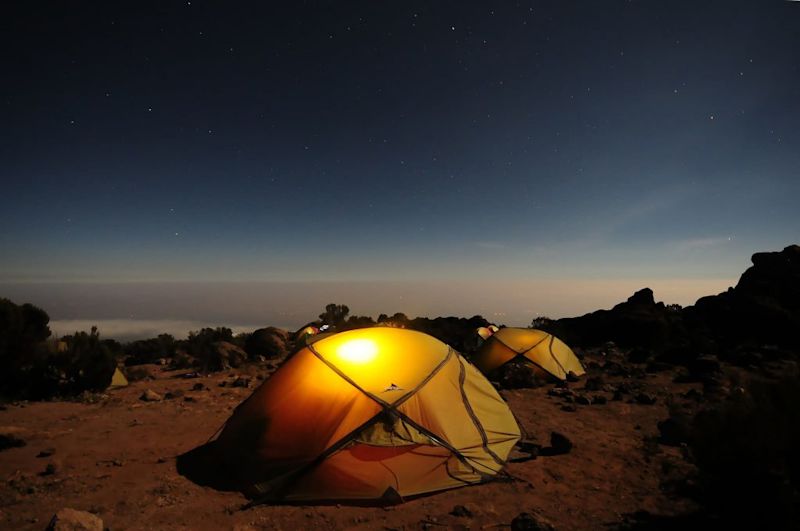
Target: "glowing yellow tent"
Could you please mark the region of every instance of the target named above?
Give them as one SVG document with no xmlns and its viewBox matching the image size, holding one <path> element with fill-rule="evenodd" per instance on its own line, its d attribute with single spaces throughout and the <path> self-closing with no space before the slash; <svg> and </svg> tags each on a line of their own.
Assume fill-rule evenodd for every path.
<svg viewBox="0 0 800 531">
<path fill-rule="evenodd" d="M 566 379 L 568 373 L 572 372 L 579 376 L 586 372 L 572 350 L 564 343 L 554 336 L 541 330 L 524 328 L 502 328 L 489 337 L 481 346 L 476 353 L 472 361 L 483 373 L 487 373 L 515 359 L 521 359 L 532 364 L 539 375 L 546 378 L 551 377 L 561 380 Z"/>
<path fill-rule="evenodd" d="M 128 381 L 124 374 L 121 372 L 119 368 L 115 368 L 111 381 L 108 388 L 113 389 L 129 385 Z"/>
<path fill-rule="evenodd" d="M 263 501 L 336 500 L 377 500 L 396 501 L 405 497 L 482 482 L 498 475 L 521 432 L 510 410 L 488 381 L 453 349 L 438 340 L 420 332 L 388 327 L 377 327 L 336 333 L 301 349 L 237 408 L 212 445 L 228 460 L 225 467 L 245 491 Z"/>
<path fill-rule="evenodd" d="M 495 325 L 490 325 L 486 327 L 481 327 L 477 328 L 476 332 L 482 340 L 486 340 L 500 329 Z"/>
</svg>

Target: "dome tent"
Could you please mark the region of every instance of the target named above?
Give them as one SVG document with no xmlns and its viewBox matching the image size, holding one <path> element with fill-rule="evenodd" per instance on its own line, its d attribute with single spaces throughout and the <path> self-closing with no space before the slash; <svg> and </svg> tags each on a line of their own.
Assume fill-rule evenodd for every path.
<svg viewBox="0 0 800 531">
<path fill-rule="evenodd" d="M 490 372 L 513 360 L 521 360 L 533 365 L 538 375 L 545 378 L 554 378 L 560 380 L 565 380 L 570 372 L 579 376 L 585 374 L 585 370 L 571 349 L 563 342 L 551 334 L 537 329 L 525 328 L 508 328 L 500 329 L 488 338 L 477 351 L 472 360 L 473 364 L 485 374 Z"/>
<path fill-rule="evenodd" d="M 298 351 L 235 410 L 212 445 L 243 490 L 261 501 L 358 500 L 396 501 L 401 498 L 480 482 L 496 477 L 521 433 L 512 414 L 490 383 L 452 348 L 421 332 L 385 327 L 346 331 L 323 339 Z"/>
</svg>

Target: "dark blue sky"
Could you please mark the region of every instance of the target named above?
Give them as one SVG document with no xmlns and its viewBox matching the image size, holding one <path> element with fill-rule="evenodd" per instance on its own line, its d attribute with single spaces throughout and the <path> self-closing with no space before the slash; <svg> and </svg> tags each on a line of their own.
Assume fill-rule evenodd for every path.
<svg viewBox="0 0 800 531">
<path fill-rule="evenodd" d="M 8 10 L 2 21 L 3 58 L 0 223 L 0 282 L 265 281 L 478 281 L 490 279 L 571 281 L 709 279 L 708 289 L 738 276 L 756 250 L 779 249 L 800 239 L 800 151 L 800 1 L 736 2 L 572 1 L 479 3 L 290 2 L 286 5 L 192 2 L 27 4 Z"/>
</svg>

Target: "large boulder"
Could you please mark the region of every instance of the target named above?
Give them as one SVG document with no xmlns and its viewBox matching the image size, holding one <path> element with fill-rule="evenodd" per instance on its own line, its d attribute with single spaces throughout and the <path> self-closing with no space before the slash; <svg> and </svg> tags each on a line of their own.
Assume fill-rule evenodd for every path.
<svg viewBox="0 0 800 531">
<path fill-rule="evenodd" d="M 204 369 L 208 371 L 218 371 L 227 370 L 241 366 L 246 362 L 248 357 L 246 352 L 237 346 L 226 341 L 213 342 L 204 362 Z"/>
<path fill-rule="evenodd" d="M 760 345 L 766 344 L 793 347 L 800 346 L 800 336 L 797 332 L 800 328 L 800 245 L 791 245 L 779 252 L 756 253 L 752 257 L 753 265 L 743 273 L 736 286 L 721 294 L 701 298 L 694 306 L 684 311 L 687 323 L 700 335 L 707 335 L 724 346 L 749 344 Z"/>
<path fill-rule="evenodd" d="M 250 358 L 256 358 L 259 356 L 269 359 L 281 358 L 287 354 L 288 331 L 273 327 L 259 328 L 249 335 L 245 343 L 244 348 Z"/>
<path fill-rule="evenodd" d="M 596 346 L 611 341 L 622 347 L 641 347 L 652 348 L 661 347 L 673 337 L 681 334 L 681 317 L 679 312 L 659 302 L 655 302 L 652 289 L 644 288 L 635 293 L 624 302 L 616 305 L 611 310 L 599 310 L 580 317 L 561 319 L 554 324 L 554 332 L 571 345 L 586 346 Z"/>
</svg>

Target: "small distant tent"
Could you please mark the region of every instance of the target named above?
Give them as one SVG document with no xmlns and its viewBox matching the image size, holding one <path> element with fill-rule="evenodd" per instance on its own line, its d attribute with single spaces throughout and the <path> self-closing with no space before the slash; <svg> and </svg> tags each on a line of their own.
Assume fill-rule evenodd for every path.
<svg viewBox="0 0 800 531">
<path fill-rule="evenodd" d="M 115 370 L 112 376 L 111 382 L 108 389 L 113 389 L 123 387 L 130 385 L 128 381 L 124 374 L 121 372 L 119 368 L 115 368 Z"/>
<path fill-rule="evenodd" d="M 500 367 L 513 360 L 520 360 L 532 364 L 539 376 L 546 378 L 555 378 L 559 380 L 565 380 L 570 371 L 578 376 L 583 375 L 585 371 L 575 354 L 566 344 L 551 334 L 537 329 L 521 328 L 502 328 L 489 337 L 478 350 L 472 360 L 476 367 L 486 374 Z"/>
<path fill-rule="evenodd" d="M 405 497 L 482 482 L 496 476 L 502 469 L 510 451 L 520 436 L 520 430 L 509 408 L 486 379 L 449 346 L 422 332 L 388 327 L 378 327 L 335 333 L 299 350 L 237 408 L 212 444 L 232 482 L 260 501 L 361 500 L 398 501 Z"/>
<path fill-rule="evenodd" d="M 486 340 L 500 329 L 495 325 L 487 325 L 489 326 L 477 328 L 476 332 L 482 340 Z"/>
<path fill-rule="evenodd" d="M 319 333 L 320 329 L 313 325 L 310 324 L 303 327 L 296 332 L 294 336 L 296 341 L 302 341 L 306 340 L 309 336 L 313 336 Z"/>
</svg>

